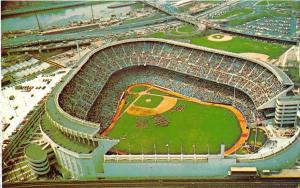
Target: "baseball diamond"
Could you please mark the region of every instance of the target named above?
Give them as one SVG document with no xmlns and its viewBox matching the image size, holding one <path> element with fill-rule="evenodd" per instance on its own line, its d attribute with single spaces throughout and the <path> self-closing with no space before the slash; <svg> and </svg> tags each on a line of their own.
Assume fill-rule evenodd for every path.
<svg viewBox="0 0 300 188">
<path fill-rule="evenodd" d="M 79 187 L 84 183 L 87 187 L 96 183 L 100 185 L 120 187 L 151 185 L 151 187 L 205 184 L 212 187 L 213 178 L 220 187 L 224 183 L 234 187 L 259 187 L 266 185 L 281 187 L 293 186 L 300 177 L 300 48 L 299 42 L 300 0 L 256 0 L 252 1 L 238 0 L 165 0 L 125 1 L 104 0 L 90 1 L 63 1 L 3 0 L 1 11 L 1 90 L 2 158 L 2 182 L 5 187 L 22 187 L 63 186 Z"/>
<path fill-rule="evenodd" d="M 124 98 L 125 104 L 128 96 L 130 98 L 130 93 L 139 95 L 124 111 L 119 117 L 114 117 L 118 120 L 111 125 L 115 128 L 109 127 L 109 131 L 105 131 L 101 134 L 112 138 L 116 138 L 121 141 L 115 146 L 114 151 L 119 150 L 123 152 L 131 153 L 150 154 L 155 153 L 160 154 L 167 153 L 167 144 L 170 153 L 178 154 L 182 153 L 187 154 L 201 153 L 204 154 L 208 152 L 216 154 L 220 152 L 220 145 L 224 143 L 227 149 L 226 154 L 230 154 L 239 148 L 247 138 L 249 133 L 246 127 L 245 120 L 241 113 L 232 107 L 220 104 L 206 103 L 196 99 L 186 97 L 177 93 L 146 84 L 136 84 L 125 90 L 129 94 Z M 144 123 L 148 125 L 146 127 L 137 125 L 140 121 L 139 116 L 145 116 Z M 156 98 L 159 104 L 156 101 L 146 102 L 147 98 Z M 135 92 L 144 87 L 147 86 L 147 90 L 139 92 Z M 152 94 L 159 90 L 160 94 Z M 128 151 L 129 144 L 131 149 Z M 160 124 L 163 126 L 156 126 Z"/>
</svg>

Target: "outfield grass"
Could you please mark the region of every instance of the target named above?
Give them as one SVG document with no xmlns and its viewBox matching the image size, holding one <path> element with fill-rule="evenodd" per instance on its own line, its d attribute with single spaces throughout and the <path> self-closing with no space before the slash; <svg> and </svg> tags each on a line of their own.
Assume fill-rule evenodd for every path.
<svg viewBox="0 0 300 188">
<path fill-rule="evenodd" d="M 235 16 L 243 16 L 249 14 L 253 12 L 253 9 L 251 8 L 236 8 L 238 9 L 234 9 L 225 13 L 222 15 L 216 17 L 213 19 L 223 19 Z"/>
<path fill-rule="evenodd" d="M 133 104 L 135 105 L 148 108 L 154 108 L 158 106 L 161 102 L 164 99 L 160 96 L 150 95 L 145 94 L 147 95 L 143 95 Z M 152 100 L 149 102 L 147 102 L 147 100 Z"/>
<path fill-rule="evenodd" d="M 129 90 L 132 92 L 136 92 L 136 93 L 144 91 L 148 89 L 148 87 L 146 86 L 137 86 L 133 87 Z"/>
<path fill-rule="evenodd" d="M 167 96 L 179 98 L 181 97 L 175 96 L 171 94 L 166 93 L 160 90 L 154 89 L 150 89 L 148 92 L 148 93 L 158 95 L 165 96 Z"/>
<path fill-rule="evenodd" d="M 166 154 L 168 151 L 173 154 L 180 154 L 182 149 L 183 154 L 193 154 L 195 149 L 196 154 L 206 154 L 209 147 L 209 152 L 215 154 L 220 152 L 220 146 L 223 142 L 227 149 L 234 145 L 237 140 L 239 139 L 241 132 L 238 121 L 232 112 L 224 108 L 213 106 L 200 105 L 200 104 L 183 100 L 178 100 L 176 106 L 184 106 L 184 109 L 180 111 L 170 111 L 160 114 L 169 121 L 169 125 L 166 127 L 162 127 L 155 125 L 153 116 L 138 117 L 124 113 L 117 122 L 115 126 L 107 135 L 111 138 L 119 139 L 121 141 L 114 147 L 116 149 L 133 154 L 154 154 L 156 150 L 156 154 Z M 137 127 L 136 122 L 140 117 L 147 124 L 146 128 Z"/>
</svg>

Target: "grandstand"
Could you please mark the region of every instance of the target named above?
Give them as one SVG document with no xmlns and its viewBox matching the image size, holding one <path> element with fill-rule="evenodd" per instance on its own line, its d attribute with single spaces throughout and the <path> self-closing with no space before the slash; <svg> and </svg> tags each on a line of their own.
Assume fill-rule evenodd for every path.
<svg viewBox="0 0 300 188">
<path fill-rule="evenodd" d="M 116 71 L 121 71 L 127 67 L 132 67 L 140 65 L 146 65 L 159 67 L 155 73 L 157 75 L 165 75 L 164 71 L 169 70 L 171 76 L 175 72 L 181 73 L 193 77 L 200 78 L 204 83 L 209 80 L 220 87 L 225 85 L 235 89 L 247 95 L 249 104 L 258 109 L 274 107 L 274 99 L 287 92 L 292 83 L 288 77 L 276 68 L 258 61 L 250 60 L 232 54 L 200 47 L 189 48 L 186 46 L 180 46 L 174 42 L 165 43 L 165 41 L 159 39 L 141 40 L 142 39 L 110 46 L 94 54 L 78 71 L 70 81 L 64 88 L 59 96 L 59 105 L 69 114 L 78 118 L 94 122 L 100 123 L 104 129 L 107 125 L 108 121 L 100 122 L 104 117 L 96 117 L 95 108 L 105 112 L 114 111 L 119 98 L 124 90 L 124 88 L 115 88 L 115 83 L 107 82 Z M 129 75 L 135 82 L 129 80 L 125 85 L 137 82 L 151 82 L 153 73 L 146 73 L 140 76 L 141 80 Z M 115 96 L 115 100 L 105 100 L 105 106 L 103 103 L 105 96 Z M 233 97 L 233 91 L 228 90 L 227 95 Z M 180 93 L 187 94 L 191 91 L 178 91 Z M 248 121 L 252 122 L 254 119 L 248 116 Z M 101 76 L 94 76 L 101 71 Z M 159 79 L 159 76 L 156 80 L 170 80 L 168 79 Z M 155 84 L 164 86 L 162 82 Z M 202 100 L 209 101 L 209 99 L 201 98 Z M 205 84 L 210 86 L 216 88 L 211 84 Z"/>
<path fill-rule="evenodd" d="M 104 46 L 91 52 L 88 56 L 84 57 L 80 65 L 68 74 L 49 97 L 45 107 L 46 115 L 41 126 L 42 133 L 56 151 L 64 166 L 79 177 L 88 174 L 92 175 L 102 170 L 101 164 L 94 165 L 94 162 L 86 162 L 87 158 L 103 160 L 103 155 L 119 141 L 101 137 L 99 133 L 103 131 L 110 125 L 124 91 L 129 85 L 137 83 L 146 83 L 167 88 L 186 96 L 196 98 L 203 101 L 233 105 L 240 110 L 248 123 L 253 123 L 258 119 L 262 120 L 264 118 L 262 113 L 264 109 L 274 108 L 278 97 L 283 96 L 293 88 L 293 83 L 288 76 L 279 69 L 263 62 L 231 53 L 164 39 L 141 38 L 115 42 Z M 63 133 L 58 135 L 57 131 Z"/>
</svg>

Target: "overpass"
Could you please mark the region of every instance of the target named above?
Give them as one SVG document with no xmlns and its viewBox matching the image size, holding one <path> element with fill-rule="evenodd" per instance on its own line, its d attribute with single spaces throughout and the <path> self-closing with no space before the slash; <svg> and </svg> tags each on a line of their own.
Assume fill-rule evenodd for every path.
<svg viewBox="0 0 300 188">
<path fill-rule="evenodd" d="M 194 16 L 187 14 L 178 12 L 176 8 L 171 5 L 167 3 L 161 4 L 159 2 L 147 1 L 142 1 L 145 3 L 169 15 L 174 17 L 179 20 L 186 23 L 191 24 L 196 26 L 201 30 L 205 29 L 205 20 L 210 14 L 214 14 L 220 11 L 223 11 L 230 7 L 235 5 L 239 3 L 239 0 L 232 0 L 234 1 L 230 1 L 223 4 L 223 3 L 219 5 L 200 14 L 201 15 Z M 169 7 L 174 7 L 172 8 Z"/>
<path fill-rule="evenodd" d="M 295 45 L 297 42 L 296 40 L 285 38 L 274 37 L 263 35 L 256 35 L 239 31 L 235 29 L 231 28 L 226 28 L 219 26 L 221 25 L 211 23 L 208 21 L 208 17 L 217 13 L 221 11 L 225 11 L 227 9 L 240 3 L 240 1 L 238 0 L 234 0 L 226 2 L 225 2 L 215 7 L 197 15 L 192 16 L 192 15 L 177 12 L 176 9 L 174 9 L 168 8 L 172 6 L 169 3 L 167 7 L 165 2 L 165 4 L 161 4 L 158 2 L 148 1 L 144 1 L 144 3 L 146 3 L 151 6 L 167 14 L 174 17 L 179 20 L 196 26 L 201 30 L 203 30 L 203 28 L 207 27 L 229 33 L 241 35 L 249 37 L 256 37 L 264 40 L 277 41 L 275 42 L 287 43 Z"/>
<path fill-rule="evenodd" d="M 173 16 L 179 20 L 193 25 L 198 26 L 198 23 L 196 18 L 190 15 L 186 14 L 180 14 L 175 7 L 170 6 L 172 5 L 166 4 L 160 4 L 155 2 L 149 1 L 142 1 L 145 3 L 167 14 L 171 16 Z M 171 7 L 173 8 L 170 8 Z"/>
<path fill-rule="evenodd" d="M 76 40 L 80 40 L 99 37 L 104 36 L 111 33 L 118 34 L 126 32 L 134 29 L 139 28 L 145 27 L 150 25 L 159 24 L 176 20 L 175 16 L 167 16 L 161 18 L 134 23 L 111 26 L 104 28 L 100 28 L 72 33 L 60 33 L 48 35 L 41 35 L 37 34 L 21 36 L 15 38 L 3 39 L 2 42 L 2 50 L 5 49 L 20 47 L 25 46 L 30 46 L 43 45 L 48 44 L 54 42 L 69 41 Z"/>
</svg>

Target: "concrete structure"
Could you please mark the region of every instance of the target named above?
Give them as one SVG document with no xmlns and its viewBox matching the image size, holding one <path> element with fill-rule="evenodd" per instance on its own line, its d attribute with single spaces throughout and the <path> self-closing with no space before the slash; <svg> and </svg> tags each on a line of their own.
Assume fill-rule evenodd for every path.
<svg viewBox="0 0 300 188">
<path fill-rule="evenodd" d="M 287 96 L 285 97 L 281 97 L 277 99 L 275 117 L 275 123 L 280 127 L 292 125 L 293 126 L 300 123 L 299 122 L 297 123 L 297 113 L 299 113 L 300 109 L 300 96 Z"/>
<path fill-rule="evenodd" d="M 47 174 L 50 170 L 49 162 L 48 160 L 47 153 L 44 151 L 43 151 L 41 147 L 35 144 L 29 144 L 25 149 L 25 154 L 26 158 L 28 161 L 29 165 L 34 173 L 38 175 L 43 175 Z"/>
<path fill-rule="evenodd" d="M 65 87 L 81 69 L 85 65 L 90 63 L 89 61 L 94 55 L 114 46 L 120 45 L 121 46 L 129 43 L 133 44 L 137 42 L 142 42 L 145 44 L 150 42 L 155 43 L 161 43 L 180 47 L 192 50 L 201 50 L 204 52 L 212 53 L 216 56 L 221 55 L 222 57 L 227 56 L 241 59 L 246 62 L 254 64 L 253 66 L 260 66 L 267 71 L 279 82 L 284 86 L 279 94 L 269 99 L 264 103 L 256 107 L 259 109 L 270 108 L 274 108 L 277 98 L 284 95 L 293 88 L 293 83 L 287 75 L 279 69 L 269 64 L 256 60 L 231 53 L 199 46 L 173 41 L 163 39 L 143 38 L 120 41 L 105 45 L 84 56 L 75 69 L 71 70 L 67 76 L 63 78 L 61 83 L 55 88 L 53 93 L 48 98 L 45 108 L 45 116 L 40 126 L 42 133 L 44 137 L 52 147 L 61 166 L 68 170 L 74 178 L 87 178 L 108 177 L 113 171 L 115 176 L 118 172 L 107 169 L 107 161 L 120 158 L 117 156 L 112 156 L 105 155 L 110 148 L 119 142 L 119 140 L 113 140 L 99 137 L 99 133 L 103 127 L 99 124 L 77 117 L 71 115 L 62 108 L 59 103 L 59 97 Z M 226 161 L 228 166 L 236 165 L 236 159 L 220 159 L 220 155 L 217 156 L 204 156 L 204 161 L 209 161 L 207 165 L 221 163 Z M 148 156 L 140 155 L 134 160 L 143 159 Z M 180 155 L 175 157 L 183 160 L 187 157 Z M 158 155 L 153 155 L 148 157 L 155 160 Z M 255 159 L 263 157 L 262 155 L 254 156 Z M 132 155 L 124 156 L 131 160 Z M 227 166 L 224 166 L 224 172 L 227 173 Z M 132 61 L 133 66 L 139 62 Z M 166 160 L 170 160 L 170 155 L 168 155 Z M 169 172 L 175 167 L 169 167 Z M 274 154 L 274 151 L 267 154 L 270 155 Z M 103 80 L 103 84 L 109 80 Z M 128 165 L 132 167 L 132 164 L 126 164 Z M 119 169 L 121 167 L 117 165 Z M 103 77 L 102 79 L 107 79 Z"/>
<path fill-rule="evenodd" d="M 222 159 L 223 157 L 224 159 L 225 149 L 225 144 L 221 144 L 221 155 L 220 153 Z"/>
</svg>

